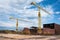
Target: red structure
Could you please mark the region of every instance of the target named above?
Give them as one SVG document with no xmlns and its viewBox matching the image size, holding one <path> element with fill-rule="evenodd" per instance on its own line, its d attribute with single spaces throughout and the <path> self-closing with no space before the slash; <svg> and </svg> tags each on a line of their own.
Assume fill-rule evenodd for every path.
<svg viewBox="0 0 60 40">
<path fill-rule="evenodd" d="M 55 28 L 55 32 L 56 34 L 60 34 L 60 25 L 56 24 L 54 24 Z"/>
<path fill-rule="evenodd" d="M 43 34 L 60 34 L 60 25 L 53 23 L 49 23 L 51 24 L 44 24 L 43 27 Z"/>
<path fill-rule="evenodd" d="M 42 34 L 48 34 L 46 35 L 50 34 L 48 35 L 60 34 L 60 25 L 59 24 L 51 23 L 49 24 L 43 24 L 43 29 L 40 30 L 42 30 Z M 29 30 L 29 28 L 24 28 L 24 31 L 23 29 L 24 34 L 30 34 L 37 35 L 38 33 L 37 34 L 38 27 L 36 27 L 32 26 Z"/>
<path fill-rule="evenodd" d="M 45 28 L 43 28 L 43 34 L 55 34 L 55 29 Z"/>
<path fill-rule="evenodd" d="M 23 31 L 24 34 L 30 34 L 30 32 L 29 28 L 24 28 Z"/>
</svg>

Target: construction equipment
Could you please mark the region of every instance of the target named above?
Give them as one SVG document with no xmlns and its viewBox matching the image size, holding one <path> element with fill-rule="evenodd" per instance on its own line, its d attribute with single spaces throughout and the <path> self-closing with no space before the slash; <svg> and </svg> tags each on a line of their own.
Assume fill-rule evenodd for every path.
<svg viewBox="0 0 60 40">
<path fill-rule="evenodd" d="M 42 33 L 41 26 L 41 18 L 40 9 L 49 14 L 50 16 L 50 13 L 38 5 L 34 2 L 32 2 L 31 5 L 33 5 L 37 7 L 38 9 L 38 29 L 37 33 L 40 34 Z"/>
<path fill-rule="evenodd" d="M 10 17 L 9 19 L 13 19 L 16 20 L 16 32 L 18 32 L 18 20 L 22 20 L 23 21 L 33 23 L 27 20 L 25 20 L 21 18 L 17 19 L 19 18 Z"/>
</svg>

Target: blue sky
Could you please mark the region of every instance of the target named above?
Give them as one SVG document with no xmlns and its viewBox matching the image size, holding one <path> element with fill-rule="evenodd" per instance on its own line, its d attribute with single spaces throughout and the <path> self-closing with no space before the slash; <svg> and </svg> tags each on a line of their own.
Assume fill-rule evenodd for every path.
<svg viewBox="0 0 60 40">
<path fill-rule="evenodd" d="M 32 5 L 29 4 L 34 1 L 35 2 L 39 5 L 46 10 L 52 14 L 50 15 L 46 13 L 42 10 L 40 11 L 41 13 L 42 18 L 41 16 L 42 23 L 41 28 L 43 24 L 50 23 L 55 23 L 60 24 L 60 0 L 0 0 L 0 26 L 9 27 L 16 27 L 15 23 L 16 25 L 16 20 L 10 20 L 9 17 L 13 16 L 15 18 L 21 18 L 25 20 L 31 21 L 33 23 L 27 22 L 26 22 L 19 20 L 19 27 L 28 27 L 28 28 L 32 26 L 38 26 L 38 19 L 37 21 L 38 17 L 37 14 L 38 12 L 37 7 L 36 7 Z"/>
</svg>

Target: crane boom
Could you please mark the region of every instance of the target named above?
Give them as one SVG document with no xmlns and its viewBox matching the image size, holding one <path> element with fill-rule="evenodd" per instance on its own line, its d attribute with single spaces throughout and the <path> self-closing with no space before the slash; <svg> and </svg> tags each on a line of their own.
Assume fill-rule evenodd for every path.
<svg viewBox="0 0 60 40">
<path fill-rule="evenodd" d="M 33 23 L 31 21 L 25 20 L 21 18 L 17 19 L 19 18 L 10 17 L 9 19 L 13 19 L 16 20 L 16 32 L 18 32 L 18 20 L 21 20 L 26 22 L 30 22 Z"/>
<path fill-rule="evenodd" d="M 52 13 L 50 13 L 46 10 L 42 8 L 42 7 L 38 5 L 34 2 L 30 3 L 34 5 L 37 7 L 38 7 L 39 11 L 41 9 L 42 10 L 48 14 L 50 15 Z"/>
<path fill-rule="evenodd" d="M 17 19 L 23 21 L 33 23 L 31 21 L 20 18 Z M 16 20 L 17 18 L 10 17 L 9 19 L 13 19 Z"/>
</svg>

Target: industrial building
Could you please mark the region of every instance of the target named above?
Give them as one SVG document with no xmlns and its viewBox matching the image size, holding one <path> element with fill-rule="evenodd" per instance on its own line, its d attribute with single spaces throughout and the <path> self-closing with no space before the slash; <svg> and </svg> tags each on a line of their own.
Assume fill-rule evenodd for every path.
<svg viewBox="0 0 60 40">
<path fill-rule="evenodd" d="M 37 33 L 37 29 L 39 28 L 32 26 L 30 29 L 31 34 L 36 35 Z"/>
<path fill-rule="evenodd" d="M 41 29 L 42 33 L 40 34 L 51 35 L 60 34 L 60 25 L 55 23 L 52 23 L 48 24 L 43 24 L 43 28 Z M 38 28 L 38 27 L 31 26 L 33 27 L 29 28 L 24 28 L 23 32 L 24 30 L 24 33 L 29 34 L 37 35 L 38 33 L 37 34 Z"/>
<path fill-rule="evenodd" d="M 43 24 L 43 34 L 60 34 L 60 25 L 59 25 L 55 23 L 51 23 L 49 24 Z"/>
<path fill-rule="evenodd" d="M 33 26 L 30 28 L 24 28 L 23 31 L 24 34 L 36 35 L 38 34 L 37 31 L 38 31 L 38 27 Z"/>
</svg>

